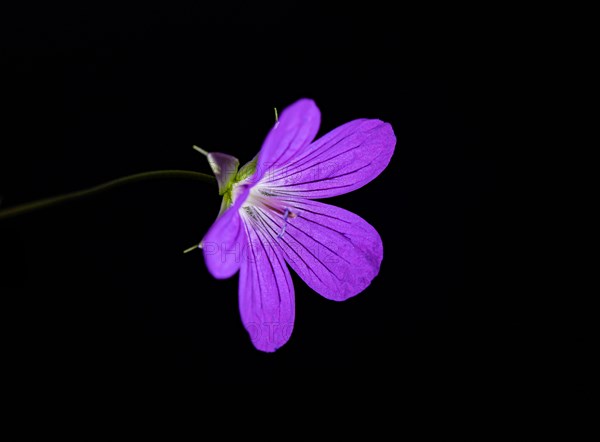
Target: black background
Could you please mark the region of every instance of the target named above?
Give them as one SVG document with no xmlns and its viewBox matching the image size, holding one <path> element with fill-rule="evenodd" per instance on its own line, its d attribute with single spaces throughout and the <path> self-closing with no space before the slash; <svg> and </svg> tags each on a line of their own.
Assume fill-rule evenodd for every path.
<svg viewBox="0 0 600 442">
<path fill-rule="evenodd" d="M 354 192 L 328 201 L 361 215 L 381 233 L 385 252 L 380 274 L 365 292 L 343 303 L 330 302 L 311 291 L 295 274 L 296 325 L 290 342 L 273 355 L 255 351 L 242 325 L 237 308 L 237 278 L 216 282 L 207 272 L 200 252 L 183 255 L 181 251 L 199 241 L 215 218 L 220 202 L 216 189 L 203 183 L 177 180 L 134 184 L 95 198 L 0 222 L 0 279 L 8 366 L 29 377 L 71 382 L 150 376 L 157 381 L 185 373 L 210 383 L 256 383 L 310 380 L 369 382 L 378 380 L 416 387 L 439 380 L 450 383 L 482 376 L 491 360 L 487 326 L 496 283 L 489 274 L 493 265 L 480 253 L 492 245 L 488 220 L 494 213 L 496 134 L 488 128 L 497 98 L 496 29 L 491 12 L 452 9 L 419 11 L 400 5 L 394 10 L 372 1 L 358 8 L 328 8 L 297 1 L 274 4 L 173 7 L 146 4 L 142 7 L 47 6 L 11 12 L 3 16 L 1 104 L 4 113 L 0 151 L 0 194 L 3 207 L 86 187 L 132 173 L 160 169 L 210 170 L 203 156 L 192 150 L 192 144 L 238 156 L 243 164 L 253 158 L 273 122 L 273 107 L 283 108 L 302 96 L 315 99 L 322 112 L 321 135 L 354 118 L 379 118 L 392 124 L 398 141 L 390 166 L 374 181 Z"/>
</svg>

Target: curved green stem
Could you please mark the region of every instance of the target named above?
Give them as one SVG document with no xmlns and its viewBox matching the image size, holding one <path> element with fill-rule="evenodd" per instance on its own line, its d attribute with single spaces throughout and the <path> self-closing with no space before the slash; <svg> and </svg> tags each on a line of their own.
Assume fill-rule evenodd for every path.
<svg viewBox="0 0 600 442">
<path fill-rule="evenodd" d="M 86 189 L 43 199 L 1 210 L 0 211 L 0 220 L 28 213 L 33 211 L 98 194 L 118 187 L 123 185 L 146 180 L 155 179 L 176 178 L 203 181 L 207 183 L 212 183 L 216 184 L 216 180 L 213 176 L 192 171 L 178 170 L 160 170 L 140 173 L 123 177 Z"/>
</svg>

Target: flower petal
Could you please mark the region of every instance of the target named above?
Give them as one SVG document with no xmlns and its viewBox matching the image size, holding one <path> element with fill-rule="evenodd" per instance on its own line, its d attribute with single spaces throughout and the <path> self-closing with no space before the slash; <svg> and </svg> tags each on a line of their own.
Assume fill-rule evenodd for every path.
<svg viewBox="0 0 600 442">
<path fill-rule="evenodd" d="M 262 209 L 257 209 L 261 216 L 264 228 L 269 230 L 276 238 L 283 250 L 286 261 L 311 288 L 328 299 L 342 301 L 363 291 L 378 273 L 383 256 L 383 248 L 380 236 L 374 228 L 357 215 L 337 207 L 314 201 L 298 199 L 288 201 L 289 207 L 296 216 L 288 218 L 286 227 L 282 236 L 283 221 L 280 217 Z"/>
<path fill-rule="evenodd" d="M 241 265 L 239 284 L 239 305 L 242 322 L 249 333 L 254 346 L 261 351 L 274 352 L 288 341 L 293 329 L 295 312 L 294 291 L 292 280 L 280 248 L 257 224 L 255 220 L 248 215 L 243 214 L 242 218 L 248 239 L 247 253 Z"/>
<path fill-rule="evenodd" d="M 202 241 L 202 247 L 205 260 L 208 269 L 213 276 L 218 279 L 225 279 L 234 275 L 240 267 L 244 251 L 247 241 L 245 237 L 245 233 L 239 213 L 240 208 L 247 198 L 249 192 L 249 188 L 244 188 L 233 204 L 218 217 L 209 230 Z"/>
<path fill-rule="evenodd" d="M 394 151 L 396 139 L 391 125 L 378 120 L 368 120 L 363 119 L 353 121 L 339 127 L 321 138 L 303 150 L 302 154 L 278 170 L 264 177 L 260 183 L 272 193 L 280 195 L 291 195 L 309 198 L 326 198 L 346 193 L 363 186 L 379 175 L 387 166 Z"/>
<path fill-rule="evenodd" d="M 238 172 L 239 163 L 238 159 L 230 155 L 218 152 L 208 152 L 207 157 L 208 161 L 217 181 L 219 190 L 219 195 L 223 195 Z"/>
<path fill-rule="evenodd" d="M 288 107 L 284 110 L 276 123 L 267 136 L 260 150 L 254 182 L 258 181 L 263 176 L 284 165 L 297 155 L 305 147 L 311 143 L 319 130 L 320 122 L 320 112 L 313 100 L 307 99 L 301 99 Z"/>
</svg>

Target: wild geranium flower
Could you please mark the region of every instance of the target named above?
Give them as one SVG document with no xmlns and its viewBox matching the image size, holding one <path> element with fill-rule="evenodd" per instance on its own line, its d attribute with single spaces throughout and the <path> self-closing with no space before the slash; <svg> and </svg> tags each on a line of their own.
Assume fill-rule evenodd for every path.
<svg viewBox="0 0 600 442">
<path fill-rule="evenodd" d="M 382 240 L 376 230 L 359 216 L 340 208 L 314 200 L 340 195 L 362 187 L 381 173 L 390 161 L 396 141 L 391 125 L 375 119 L 358 119 L 345 124 L 313 142 L 320 125 L 320 111 L 312 100 L 302 99 L 285 109 L 267 137 L 257 157 L 238 171 L 239 162 L 234 157 L 219 153 L 208 154 L 209 162 L 216 175 L 223 200 L 219 216 L 202 241 L 203 252 L 208 269 L 213 276 L 220 279 L 229 278 L 239 271 L 239 305 L 242 321 L 257 349 L 267 352 L 275 351 L 287 342 L 293 329 L 295 314 L 294 290 L 288 265 L 316 292 L 330 300 L 343 301 L 363 291 L 378 273 L 383 256 Z"/>
</svg>

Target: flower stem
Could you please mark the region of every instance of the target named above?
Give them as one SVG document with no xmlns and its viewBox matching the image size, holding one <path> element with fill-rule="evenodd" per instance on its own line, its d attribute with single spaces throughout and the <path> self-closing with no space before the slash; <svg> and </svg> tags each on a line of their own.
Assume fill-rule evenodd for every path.
<svg viewBox="0 0 600 442">
<path fill-rule="evenodd" d="M 181 170 L 161 170 L 140 173 L 119 178 L 90 188 L 43 199 L 0 210 L 0 220 L 5 219 L 24 214 L 37 210 L 53 206 L 91 196 L 119 187 L 123 185 L 146 180 L 157 179 L 167 179 L 174 178 L 196 180 L 216 184 L 216 179 L 212 176 L 198 172 Z"/>
</svg>

